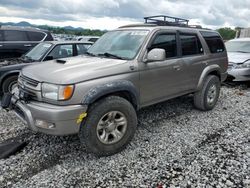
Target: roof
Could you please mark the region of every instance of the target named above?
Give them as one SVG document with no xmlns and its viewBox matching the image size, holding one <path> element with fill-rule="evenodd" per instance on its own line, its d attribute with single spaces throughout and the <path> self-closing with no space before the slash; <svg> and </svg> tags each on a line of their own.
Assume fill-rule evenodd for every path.
<svg viewBox="0 0 250 188">
<path fill-rule="evenodd" d="M 250 43 L 250 38 L 239 38 L 230 40 L 231 41 L 249 41 Z"/>
<path fill-rule="evenodd" d="M 202 28 L 198 28 L 190 26 L 189 27 L 177 26 L 159 26 L 155 24 L 147 24 L 143 23 L 145 24 L 136 24 L 126 25 L 118 28 L 118 30 L 121 29 L 123 30 L 132 29 L 150 30 L 151 31 L 157 29 L 164 29 L 177 30 L 181 30 L 198 31 L 202 31 L 213 32 L 217 32 L 209 29 Z"/>
<path fill-rule="evenodd" d="M 21 31 L 19 30 L 24 31 L 37 31 L 50 32 L 47 30 L 45 30 L 33 27 L 27 27 L 13 26 L 7 26 L 3 25 L 5 26 L 0 26 L 0 29 L 7 30 L 17 30 Z"/>
<path fill-rule="evenodd" d="M 93 44 L 93 42 L 87 41 L 45 41 L 42 43 L 50 43 L 55 45 L 62 44 Z"/>
</svg>

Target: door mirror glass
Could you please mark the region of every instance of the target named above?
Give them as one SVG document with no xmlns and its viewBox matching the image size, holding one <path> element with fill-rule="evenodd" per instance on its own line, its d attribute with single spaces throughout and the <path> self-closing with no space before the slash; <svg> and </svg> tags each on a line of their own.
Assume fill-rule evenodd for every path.
<svg viewBox="0 0 250 188">
<path fill-rule="evenodd" d="M 164 61 L 166 58 L 166 53 L 164 49 L 157 48 L 153 48 L 155 49 L 150 50 L 147 55 L 147 62 L 162 61 Z"/>
</svg>

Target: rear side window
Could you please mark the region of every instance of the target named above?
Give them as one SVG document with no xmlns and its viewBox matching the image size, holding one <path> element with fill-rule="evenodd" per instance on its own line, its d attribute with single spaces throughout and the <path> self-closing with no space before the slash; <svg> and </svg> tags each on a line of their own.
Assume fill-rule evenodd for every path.
<svg viewBox="0 0 250 188">
<path fill-rule="evenodd" d="M 45 36 L 45 34 L 40 32 L 27 32 L 28 36 L 31 41 L 42 41 Z"/>
<path fill-rule="evenodd" d="M 182 53 L 183 56 L 194 55 L 202 54 L 203 53 L 203 49 L 200 41 L 197 35 L 195 34 L 180 34 L 181 45 Z"/>
<path fill-rule="evenodd" d="M 4 33 L 5 41 L 28 41 L 28 39 L 26 33 L 23 31 L 9 30 L 5 30 Z"/>
<path fill-rule="evenodd" d="M 0 30 L 0 41 L 3 41 L 3 31 Z"/>
<path fill-rule="evenodd" d="M 177 47 L 176 38 L 176 34 L 164 33 L 157 35 L 152 43 L 150 48 L 148 49 L 150 50 L 154 48 L 160 48 L 165 50 L 166 54 L 166 58 L 170 58 L 178 56 L 177 55 Z"/>
<path fill-rule="evenodd" d="M 209 48 L 211 53 L 220 53 L 225 51 L 225 48 L 224 43 L 221 38 L 219 34 L 214 32 L 210 32 L 202 31 L 200 32 L 201 34 L 204 38 Z"/>
</svg>

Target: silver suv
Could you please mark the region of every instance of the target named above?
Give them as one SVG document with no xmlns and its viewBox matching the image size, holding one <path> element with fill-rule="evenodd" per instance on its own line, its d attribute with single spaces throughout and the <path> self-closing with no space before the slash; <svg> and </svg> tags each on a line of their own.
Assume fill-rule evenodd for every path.
<svg viewBox="0 0 250 188">
<path fill-rule="evenodd" d="M 23 69 L 18 80 L 19 88 L 14 91 L 12 95 L 5 95 L 2 102 L 3 108 L 13 109 L 17 116 L 26 123 L 34 131 L 55 135 L 65 135 L 78 133 L 82 144 L 86 145 L 87 150 L 99 156 L 111 155 L 120 151 L 128 144 L 133 137 L 137 127 L 137 116 L 136 111 L 144 107 L 183 95 L 194 94 L 194 106 L 199 109 L 205 111 L 213 109 L 219 97 L 221 82 L 226 79 L 227 73 L 228 59 L 224 44 L 219 34 L 213 31 L 186 27 L 161 26 L 150 24 L 125 26 L 109 32 L 102 36 L 88 51 L 87 55 L 61 60 L 56 60 L 29 66 Z"/>
</svg>

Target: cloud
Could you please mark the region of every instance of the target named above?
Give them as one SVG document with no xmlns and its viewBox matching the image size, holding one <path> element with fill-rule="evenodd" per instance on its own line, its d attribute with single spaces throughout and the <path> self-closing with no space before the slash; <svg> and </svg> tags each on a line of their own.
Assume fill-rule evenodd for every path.
<svg viewBox="0 0 250 188">
<path fill-rule="evenodd" d="M 111 20 L 121 21 L 122 20 L 134 22 L 142 21 L 143 16 L 163 14 L 191 19 L 191 23 L 197 23 L 211 27 L 234 26 L 250 26 L 248 19 L 250 16 L 250 0 L 244 0 L 239 1 L 231 0 L 191 0 L 187 1 L 181 0 L 101 0 L 52 0 L 36 0 L 38 1 L 30 0 L 0 0 L 0 17 L 4 17 L 30 19 L 41 19 L 56 22 L 63 22 L 67 21 L 78 22 L 85 22 L 89 19 L 91 20 L 95 19 L 108 18 Z"/>
</svg>

